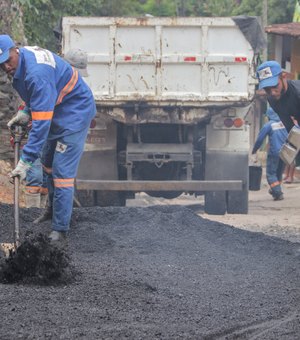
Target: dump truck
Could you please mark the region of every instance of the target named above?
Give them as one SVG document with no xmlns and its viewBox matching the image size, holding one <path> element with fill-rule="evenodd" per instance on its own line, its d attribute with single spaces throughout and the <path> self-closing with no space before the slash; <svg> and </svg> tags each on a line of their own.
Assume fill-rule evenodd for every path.
<svg viewBox="0 0 300 340">
<path fill-rule="evenodd" d="M 219 18 L 195 17 L 148 17 L 136 18 L 114 17 L 64 17 L 62 21 L 62 54 L 73 48 L 83 49 L 88 54 L 88 75 L 85 79 L 92 91 L 96 102 L 97 114 L 90 127 L 76 182 L 76 194 L 82 205 L 124 205 L 129 198 L 134 198 L 136 193 L 143 192 L 156 197 L 174 198 L 183 193 L 205 196 L 205 211 L 210 214 L 248 213 L 248 182 L 249 126 L 247 119 L 255 93 L 255 70 L 258 51 L 261 46 L 260 27 L 256 17 Z"/>
</svg>

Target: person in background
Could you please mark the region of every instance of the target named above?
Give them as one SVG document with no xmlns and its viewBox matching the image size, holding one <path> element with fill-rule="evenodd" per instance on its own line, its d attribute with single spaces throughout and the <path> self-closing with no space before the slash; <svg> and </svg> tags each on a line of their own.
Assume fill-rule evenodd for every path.
<svg viewBox="0 0 300 340">
<path fill-rule="evenodd" d="M 65 244 L 69 228 L 73 204 L 74 182 L 90 123 L 96 112 L 95 102 L 91 90 L 78 73 L 71 65 L 55 54 L 45 49 L 35 46 L 27 46 L 19 49 L 8 35 L 0 35 L 0 66 L 13 80 L 12 85 L 26 104 L 24 110 L 20 110 L 8 123 L 9 128 L 12 124 L 27 124 L 32 118 L 32 125 L 27 142 L 23 148 L 22 155 L 16 167 L 11 173 L 11 177 L 19 176 L 20 180 L 24 180 L 29 169 L 42 152 L 42 158 L 43 167 L 52 175 L 54 186 L 53 194 L 49 192 L 52 217 L 52 231 L 49 236 L 51 242 L 57 244 Z"/>
<path fill-rule="evenodd" d="M 288 165 L 286 165 L 285 170 L 285 175 L 283 179 L 283 181 L 285 184 L 289 184 L 293 183 L 294 179 L 294 176 L 296 167 L 296 163 L 295 160 L 292 164 Z"/>
<path fill-rule="evenodd" d="M 87 68 L 88 60 L 87 53 L 84 51 L 80 49 L 70 49 L 63 57 L 66 61 L 78 71 L 82 77 L 88 77 L 88 73 Z"/>
<path fill-rule="evenodd" d="M 256 153 L 261 146 L 264 140 L 268 135 L 269 139 L 269 146 L 267 154 L 266 175 L 268 183 L 270 187 L 269 192 L 272 196 L 275 201 L 284 199 L 281 186 L 283 170 L 284 170 L 284 162 L 280 158 L 279 154 L 282 146 L 285 142 L 287 138 L 288 134 L 284 126 L 279 117 L 272 108 L 267 108 L 266 115 L 269 121 L 265 123 L 260 132 L 257 138 L 252 151 L 252 158 L 254 162 L 257 162 L 257 158 Z"/>
<path fill-rule="evenodd" d="M 264 89 L 267 96 L 267 99 L 270 105 L 277 114 L 288 132 L 295 126 L 294 120 L 296 120 L 298 124 L 300 120 L 300 80 L 287 80 L 287 73 L 282 70 L 278 62 L 271 60 L 273 61 L 267 61 L 261 64 L 257 69 L 257 77 L 259 81 L 259 89 Z"/>
</svg>

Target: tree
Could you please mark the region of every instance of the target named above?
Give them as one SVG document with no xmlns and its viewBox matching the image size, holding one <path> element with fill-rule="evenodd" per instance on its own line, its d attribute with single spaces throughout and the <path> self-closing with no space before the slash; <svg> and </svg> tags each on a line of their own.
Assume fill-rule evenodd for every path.
<svg viewBox="0 0 300 340">
<path fill-rule="evenodd" d="M 280 0 L 268 0 L 268 24 L 292 22 L 292 20 L 295 3 L 295 0 L 288 0 L 284 1 Z M 242 0 L 240 5 L 235 8 L 232 14 L 237 15 L 241 15 L 245 14 L 249 15 L 260 16 L 262 15 L 262 10 L 263 2 L 255 0 Z"/>
<path fill-rule="evenodd" d="M 141 10 L 140 14 L 150 14 L 154 16 L 175 16 L 176 14 L 176 1 L 172 0 L 147 0 L 141 7 L 142 12 Z"/>
<path fill-rule="evenodd" d="M 236 1 L 237 0 L 224 0 L 220 1 L 216 0 L 208 0 L 210 1 L 205 1 L 204 8 L 204 14 L 205 14 L 209 16 L 231 16 L 233 12 L 238 5 Z"/>
<path fill-rule="evenodd" d="M 14 0 L 13 2 L 19 5 L 24 13 L 24 21 L 26 33 L 29 44 L 36 44 L 50 49 L 55 50 L 55 39 L 52 30 L 57 24 L 61 17 L 66 16 L 142 16 L 146 14 L 150 14 L 154 16 L 220 16 L 247 15 L 262 16 L 262 1 L 252 0 Z M 271 23 L 291 22 L 295 4 L 295 0 L 268 0 L 268 22 Z"/>
<path fill-rule="evenodd" d="M 54 35 L 52 31 L 63 16 L 137 16 L 141 11 L 141 4 L 136 0 L 53 0 L 17 0 L 22 7 L 24 14 L 24 22 L 26 33 L 29 43 L 41 46 L 55 51 L 56 47 Z"/>
</svg>

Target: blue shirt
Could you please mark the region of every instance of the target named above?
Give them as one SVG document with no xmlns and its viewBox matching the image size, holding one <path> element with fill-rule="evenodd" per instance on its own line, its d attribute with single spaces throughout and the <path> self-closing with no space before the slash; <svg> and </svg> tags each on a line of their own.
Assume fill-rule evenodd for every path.
<svg viewBox="0 0 300 340">
<path fill-rule="evenodd" d="M 57 55 L 47 50 L 35 46 L 20 48 L 19 61 L 13 80 L 13 86 L 30 109 L 32 117 L 32 128 L 30 132 L 27 144 L 23 148 L 22 158 L 26 161 L 33 162 L 38 157 L 46 139 L 53 139 L 80 131 L 86 128 L 90 123 L 91 118 L 95 115 L 96 111 L 95 103 L 91 90 L 78 73 L 70 65 Z"/>
</svg>

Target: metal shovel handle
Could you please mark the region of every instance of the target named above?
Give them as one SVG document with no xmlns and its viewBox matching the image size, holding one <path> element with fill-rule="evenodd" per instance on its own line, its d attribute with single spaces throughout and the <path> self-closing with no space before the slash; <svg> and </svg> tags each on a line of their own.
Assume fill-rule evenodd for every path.
<svg viewBox="0 0 300 340">
<path fill-rule="evenodd" d="M 15 176 L 14 179 L 14 223 L 15 221 L 14 228 L 14 238 L 15 248 L 19 247 L 20 241 L 20 234 L 19 236 L 20 230 L 20 219 L 19 198 L 19 192 L 20 180 L 19 176 Z M 19 159 L 20 148 L 20 144 L 19 142 L 15 142 L 14 149 L 14 163 L 15 167 L 17 166 Z"/>
<path fill-rule="evenodd" d="M 20 244 L 20 217 L 19 198 L 19 194 L 20 180 L 19 176 L 15 176 L 14 179 L 14 242 L 15 250 Z M 16 167 L 18 163 L 20 156 L 20 145 L 22 138 L 26 135 L 27 131 L 27 129 L 23 126 L 13 125 L 10 130 L 12 135 L 14 139 L 14 166 Z"/>
</svg>

